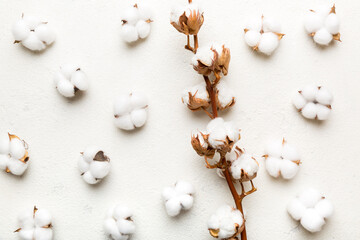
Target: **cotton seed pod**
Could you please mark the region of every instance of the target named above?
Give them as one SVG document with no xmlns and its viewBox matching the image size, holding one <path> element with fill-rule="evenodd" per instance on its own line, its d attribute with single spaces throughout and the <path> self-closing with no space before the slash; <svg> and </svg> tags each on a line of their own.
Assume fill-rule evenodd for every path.
<svg viewBox="0 0 360 240">
<path fill-rule="evenodd" d="M 54 42 L 55 38 L 55 34 L 48 25 L 47 22 L 41 21 L 39 18 L 31 16 L 25 16 L 23 14 L 21 19 L 14 24 L 12 28 L 12 32 L 15 39 L 14 43 L 21 43 L 23 46 L 32 51 L 41 51 Z"/>
<path fill-rule="evenodd" d="M 235 104 L 235 100 L 234 93 L 231 88 L 230 89 L 224 81 L 220 81 L 216 86 L 216 94 L 215 96 L 216 104 L 219 110 L 223 110 L 231 107 Z"/>
<path fill-rule="evenodd" d="M 148 102 L 147 98 L 143 93 L 139 92 L 132 92 L 131 94 L 127 93 L 119 95 L 116 99 L 114 105 L 114 109 L 115 125 L 119 128 L 126 130 L 132 130 L 136 128 L 142 127 L 145 123 L 147 119 L 147 114 Z"/>
<path fill-rule="evenodd" d="M 150 33 L 151 29 L 151 22 L 153 22 L 152 17 L 152 12 L 149 6 L 144 3 L 136 4 L 132 6 L 128 6 L 124 11 L 122 15 L 122 20 L 121 35 L 124 41 L 129 42 L 134 42 L 139 39 L 143 39 L 147 37 Z"/>
<path fill-rule="evenodd" d="M 323 5 L 317 9 L 309 11 L 306 15 L 304 24 L 305 28 L 309 35 L 309 36 L 313 37 L 314 42 L 320 45 L 327 45 L 334 40 L 340 41 L 340 21 L 336 13 L 334 4 L 332 8 L 331 6 Z"/>
<path fill-rule="evenodd" d="M 190 183 L 183 181 L 177 181 L 174 186 L 164 188 L 162 195 L 163 198 L 165 203 L 165 207 L 168 215 L 172 217 L 176 216 L 180 214 L 181 210 L 189 210 L 193 205 L 193 196 L 195 192 L 194 188 L 193 187 Z"/>
<path fill-rule="evenodd" d="M 81 173 L 83 180 L 89 184 L 95 184 L 99 182 L 109 174 L 111 165 L 110 164 L 110 159 L 105 155 L 103 151 L 96 147 L 90 146 L 92 147 L 87 147 L 84 152 L 82 152 L 80 157 L 78 161 L 78 167 Z"/>
<path fill-rule="evenodd" d="M 80 91 L 86 91 L 88 88 L 88 81 L 86 76 L 79 66 L 80 65 L 71 64 L 67 64 L 60 67 L 60 71 L 59 71 L 55 74 L 54 79 L 58 92 L 65 97 L 70 98 L 74 97 L 77 92 Z"/>
<path fill-rule="evenodd" d="M 112 239 L 117 240 L 126 240 L 130 238 L 131 236 L 135 231 L 135 225 L 133 219 L 132 221 L 133 214 L 131 209 L 124 205 L 118 205 L 108 210 L 104 223 L 104 230 L 107 235 Z"/>
<path fill-rule="evenodd" d="M 303 227 L 310 232 L 316 232 L 320 231 L 325 223 L 325 219 L 329 218 L 333 212 L 333 206 L 331 202 L 327 199 L 317 190 L 311 188 L 306 190 L 296 197 L 290 201 L 287 207 L 288 212 L 292 218 L 300 222 Z"/>
<path fill-rule="evenodd" d="M 285 139 L 279 139 L 268 143 L 265 150 L 265 166 L 267 171 L 271 176 L 276 178 L 281 175 L 284 179 L 291 179 L 296 176 L 299 169 L 300 161 L 300 157 L 295 147 L 294 147 L 286 142 Z"/>
<path fill-rule="evenodd" d="M 236 237 L 240 233 L 243 231 L 245 221 L 243 216 L 239 210 L 235 209 L 228 205 L 224 205 L 218 209 L 214 215 L 212 215 L 208 222 L 208 228 L 211 236 L 215 238 L 224 239 L 232 239 Z"/>
<path fill-rule="evenodd" d="M 215 151 L 216 150 L 211 147 L 210 147 L 207 141 L 208 137 L 208 135 L 204 134 L 199 131 L 196 131 L 192 134 L 191 143 L 194 149 L 197 153 L 198 155 L 203 156 L 210 158 L 213 158 Z"/>
<path fill-rule="evenodd" d="M 25 141 L 21 139 L 17 136 L 9 133 L 5 133 L 0 136 L 0 169 L 6 171 L 7 173 L 11 173 L 15 175 L 22 175 L 28 167 L 29 156 L 28 151 L 28 146 Z"/>
<path fill-rule="evenodd" d="M 330 115 L 332 109 L 331 105 L 333 100 L 333 96 L 325 87 L 321 86 L 318 87 L 314 85 L 309 85 L 297 92 L 293 100 L 293 104 L 304 117 L 309 119 L 324 120 L 328 119 Z"/>
<path fill-rule="evenodd" d="M 257 175 L 258 170 L 259 168 L 259 164 L 256 159 L 249 154 L 246 153 L 245 150 L 241 149 L 240 145 L 240 141 L 237 141 L 232 148 L 231 152 L 227 153 L 226 156 L 226 160 L 231 163 L 230 171 L 233 178 L 233 179 L 238 180 L 242 182 L 248 181 L 254 179 Z"/>
<path fill-rule="evenodd" d="M 182 6 L 178 6 L 171 11 L 170 22 L 174 27 L 174 28 L 180 32 L 185 34 L 186 35 L 196 35 L 199 31 L 204 21 L 204 17 L 203 15 L 204 13 L 199 3 L 199 1 L 192 1 L 192 2 Z"/>
<path fill-rule="evenodd" d="M 27 209 L 21 213 L 18 217 L 18 221 L 19 227 L 15 232 L 19 235 L 20 239 L 25 240 L 49 240 L 53 239 L 52 220 L 51 214 L 47 210 L 43 209 L 38 209 L 35 207 L 32 209 Z"/>
<path fill-rule="evenodd" d="M 209 95 L 206 88 L 206 85 L 203 81 L 203 83 L 196 85 L 189 89 L 187 89 L 183 92 L 182 101 L 190 110 L 195 111 L 199 110 L 203 108 L 208 108 L 210 104 L 210 100 Z"/>
<path fill-rule="evenodd" d="M 267 55 L 271 55 L 277 48 L 279 44 L 281 39 L 283 38 L 284 34 L 280 33 L 281 31 L 281 26 L 279 22 L 272 18 L 263 16 L 260 18 L 254 19 L 248 23 L 245 29 L 244 28 L 245 36 L 244 34 L 246 44 L 254 49 L 252 50 L 258 51 Z"/>
<path fill-rule="evenodd" d="M 230 50 L 223 45 L 217 44 L 212 44 L 205 47 L 199 48 L 196 53 L 192 59 L 192 63 L 193 67 L 199 74 L 207 76 L 212 73 L 216 76 L 216 80 L 220 80 L 220 73 L 223 73 L 223 75 L 227 75 L 229 67 L 230 59 Z"/>
</svg>

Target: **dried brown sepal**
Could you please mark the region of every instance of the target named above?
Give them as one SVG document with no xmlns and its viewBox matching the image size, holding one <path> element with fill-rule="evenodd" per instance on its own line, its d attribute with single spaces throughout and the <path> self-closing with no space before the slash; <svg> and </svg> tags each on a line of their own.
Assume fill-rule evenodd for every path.
<svg viewBox="0 0 360 240">
<path fill-rule="evenodd" d="M 104 153 L 103 151 L 98 151 L 100 152 L 97 152 L 93 159 L 95 161 L 105 162 L 109 162 L 110 160 Z"/>
<path fill-rule="evenodd" d="M 187 18 L 185 10 L 184 13 L 179 17 L 178 22 L 171 22 L 175 29 L 182 33 L 186 35 L 196 35 L 199 31 L 204 21 L 204 19 L 203 14 L 198 11 L 194 10 L 192 10 Z"/>
<path fill-rule="evenodd" d="M 206 148 L 202 146 L 204 145 L 202 145 L 198 135 L 193 135 L 191 139 L 191 143 L 193 147 L 193 148 L 197 153 L 197 154 L 201 156 L 205 156 L 211 158 L 213 158 L 215 154 L 215 149 L 211 148 L 207 143 L 208 147 Z M 204 134 L 201 133 L 203 138 L 206 143 L 207 141 L 208 136 Z"/>
<path fill-rule="evenodd" d="M 336 4 L 334 4 L 331 9 L 329 13 L 329 14 L 333 13 L 336 14 L 335 5 Z"/>
<path fill-rule="evenodd" d="M 220 229 L 209 229 L 209 232 L 212 237 L 217 238 L 218 238 L 218 236 Z"/>
<path fill-rule="evenodd" d="M 333 40 L 335 40 L 341 42 L 342 42 L 340 37 L 341 35 L 342 34 L 338 33 L 334 35 L 333 36 Z"/>
<path fill-rule="evenodd" d="M 219 93 L 218 89 L 216 92 L 215 99 L 216 97 L 216 103 L 217 107 L 219 110 L 223 110 L 231 107 L 236 103 L 235 98 L 234 96 L 231 101 L 225 106 L 222 106 L 220 102 L 218 97 Z"/>
<path fill-rule="evenodd" d="M 209 101 L 208 101 L 204 99 L 198 98 L 196 96 L 197 92 L 197 90 L 193 96 L 190 91 L 189 93 L 188 91 L 189 99 L 189 103 L 187 105 L 188 108 L 193 111 L 197 111 L 202 109 L 203 108 L 205 109 L 209 107 L 210 105 Z M 183 99 L 182 101 L 184 102 Z"/>
</svg>

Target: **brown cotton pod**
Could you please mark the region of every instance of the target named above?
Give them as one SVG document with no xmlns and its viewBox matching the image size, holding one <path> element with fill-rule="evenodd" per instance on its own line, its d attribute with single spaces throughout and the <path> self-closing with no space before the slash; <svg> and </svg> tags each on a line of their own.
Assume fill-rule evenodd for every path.
<svg viewBox="0 0 360 240">
<path fill-rule="evenodd" d="M 196 35 L 199 31 L 204 21 L 203 13 L 200 13 L 199 10 L 191 10 L 189 15 L 187 17 L 186 11 L 179 17 L 178 22 L 175 22 L 171 21 L 171 23 L 174 27 L 176 29 L 180 32 L 185 34 L 186 35 Z"/>
<path fill-rule="evenodd" d="M 205 156 L 209 158 L 213 158 L 215 154 L 215 149 L 212 148 L 208 145 L 207 140 L 207 135 L 204 134 L 200 132 L 191 136 L 191 143 L 193 147 L 193 148 L 197 153 L 200 156 Z"/>
<path fill-rule="evenodd" d="M 208 100 L 199 98 L 196 97 L 197 92 L 194 94 L 193 94 L 190 92 L 188 92 L 189 100 L 187 104 L 187 106 L 190 110 L 194 111 L 201 110 L 203 108 L 208 108 L 210 104 Z M 184 101 L 182 98 L 182 102 L 184 103 Z"/>
</svg>

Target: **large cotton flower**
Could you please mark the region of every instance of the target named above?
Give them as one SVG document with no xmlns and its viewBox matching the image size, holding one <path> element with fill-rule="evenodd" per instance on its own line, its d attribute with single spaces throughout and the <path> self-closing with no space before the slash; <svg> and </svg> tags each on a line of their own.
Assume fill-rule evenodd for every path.
<svg viewBox="0 0 360 240">
<path fill-rule="evenodd" d="M 21 140 L 18 136 L 7 133 L 0 135 L 0 169 L 12 174 L 17 175 L 22 175 L 28 167 L 29 156 L 28 155 L 28 147 L 25 141 Z"/>
<path fill-rule="evenodd" d="M 306 190 L 299 195 L 290 202 L 287 207 L 288 212 L 295 220 L 299 221 L 304 228 L 310 232 L 316 232 L 320 231 L 322 227 L 325 223 L 325 219 L 329 218 L 333 212 L 333 206 L 331 202 L 322 195 L 316 190 L 311 188 Z"/>
<path fill-rule="evenodd" d="M 182 209 L 183 210 L 189 210 L 193 205 L 193 198 L 194 192 L 195 192 L 193 187 L 190 183 L 183 181 L 179 181 L 173 186 L 164 188 L 162 195 L 165 203 L 165 207 L 168 215 L 173 217 L 179 215 Z"/>
<path fill-rule="evenodd" d="M 40 51 L 45 49 L 48 45 L 52 44 L 55 39 L 55 35 L 47 23 L 43 21 L 39 18 L 31 16 L 23 15 L 21 19 L 14 24 L 12 29 L 13 35 L 15 39 L 15 43 L 21 43 L 25 47 L 33 51 Z"/>
<path fill-rule="evenodd" d="M 124 205 L 118 205 L 108 210 L 105 221 L 104 222 L 104 227 L 105 233 L 109 236 L 114 240 L 128 240 L 130 237 L 135 231 L 135 225 L 133 220 L 132 219 L 133 214 L 131 209 Z"/>
</svg>

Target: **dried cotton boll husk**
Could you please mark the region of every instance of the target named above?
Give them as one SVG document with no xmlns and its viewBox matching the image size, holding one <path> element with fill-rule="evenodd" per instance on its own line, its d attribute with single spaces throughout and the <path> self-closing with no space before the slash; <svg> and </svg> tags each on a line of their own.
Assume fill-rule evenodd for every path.
<svg viewBox="0 0 360 240">
<path fill-rule="evenodd" d="M 133 214 L 131 209 L 124 205 L 118 205 L 108 210 L 103 226 L 104 226 L 104 230 L 107 235 L 112 239 L 117 240 L 126 240 L 130 238 L 131 236 L 135 231 L 135 225 L 133 219 L 132 221 Z"/>
<path fill-rule="evenodd" d="M 138 39 L 142 39 L 147 38 L 151 31 L 151 22 L 153 22 L 152 17 L 152 12 L 148 4 L 144 3 L 136 3 L 135 5 L 129 6 L 123 11 L 121 20 L 122 18 L 121 36 L 123 40 L 129 43 L 137 41 Z"/>
<path fill-rule="evenodd" d="M 20 239 L 27 240 L 49 240 L 53 239 L 52 221 L 52 217 L 48 210 L 42 209 L 38 209 L 35 207 L 32 209 L 27 209 L 22 212 L 18 217 L 18 224 L 19 228 L 15 232 L 19 234 Z"/>
<path fill-rule="evenodd" d="M 91 146 L 86 148 L 84 152 L 82 152 L 78 161 L 78 167 L 82 177 L 84 181 L 90 184 L 95 184 L 99 182 L 109 174 L 111 166 L 110 163 L 110 159 L 106 156 L 102 150 L 96 147 Z"/>
<path fill-rule="evenodd" d="M 268 143 L 265 149 L 265 166 L 267 171 L 271 176 L 276 178 L 281 175 L 284 179 L 291 179 L 296 176 L 299 169 L 300 161 L 300 157 L 295 147 L 294 147 L 286 142 L 285 139 L 278 139 L 272 141 Z"/>
<path fill-rule="evenodd" d="M 170 22 L 174 27 L 177 30 L 182 33 L 186 35 L 196 35 L 199 31 L 204 21 L 204 15 L 203 17 L 204 12 L 201 6 L 201 2 L 197 0 L 193 0 L 191 3 L 187 3 L 183 5 L 176 6 L 172 9 L 170 17 Z"/>
<path fill-rule="evenodd" d="M 189 210 L 193 205 L 193 196 L 195 192 L 194 188 L 193 187 L 190 183 L 183 181 L 179 181 L 173 186 L 164 188 L 162 195 L 163 198 L 165 203 L 165 207 L 168 215 L 172 217 L 176 216 L 180 214 L 181 210 Z"/>
<path fill-rule="evenodd" d="M 197 130 L 192 133 L 191 143 L 194 149 L 197 153 L 198 155 L 207 157 L 212 159 L 213 158 L 216 150 L 209 146 L 208 141 L 208 133 L 207 135 L 205 131 L 204 133 Z"/>
<path fill-rule="evenodd" d="M 216 86 L 216 94 L 215 99 L 216 97 L 216 103 L 219 110 L 223 110 L 227 108 L 232 107 L 235 103 L 235 99 L 233 90 L 227 86 L 227 85 L 224 81 L 220 81 Z"/>
<path fill-rule="evenodd" d="M 329 218 L 333 212 L 333 206 L 331 202 L 323 196 L 320 192 L 315 189 L 310 188 L 306 190 L 296 197 L 290 201 L 287 207 L 288 212 L 292 218 L 300 222 L 303 227 L 310 232 L 316 232 L 320 231 L 325 223 L 325 219 Z"/>
<path fill-rule="evenodd" d="M 224 205 L 217 210 L 215 214 L 211 216 L 208 222 L 208 227 L 210 235 L 215 238 L 224 239 L 229 239 L 234 237 L 243 231 L 245 221 L 243 216 L 239 210 L 235 209 L 228 205 Z"/>
<path fill-rule="evenodd" d="M 301 90 L 297 92 L 293 100 L 293 104 L 304 117 L 310 119 L 325 120 L 329 118 L 332 109 L 331 105 L 333 100 L 333 97 L 329 90 L 322 86 L 308 85 Z"/>
<path fill-rule="evenodd" d="M 56 85 L 56 87 L 59 93 L 65 97 L 70 98 L 74 97 L 77 91 L 85 91 L 89 88 L 88 80 L 86 76 L 79 66 L 80 65 L 71 64 L 67 64 L 60 67 L 60 71 L 57 72 L 54 77 L 54 81 Z"/>
<path fill-rule="evenodd" d="M 25 47 L 32 51 L 41 51 L 45 49 L 45 48 L 53 43 L 56 37 L 55 34 L 48 25 L 47 22 L 41 21 L 38 17 L 26 16 L 23 15 L 21 19 L 14 24 L 12 28 L 12 32 L 15 39 L 15 43 L 21 43 Z"/>
<path fill-rule="evenodd" d="M 14 175 L 21 175 L 27 170 L 29 158 L 28 153 L 28 146 L 25 141 L 21 139 L 17 136 L 9 133 L 3 133 L 0 137 L 0 169 L 5 171 Z"/>
<path fill-rule="evenodd" d="M 314 42 L 320 45 L 326 46 L 334 40 L 340 41 L 340 21 L 336 13 L 335 8 L 335 4 L 332 8 L 327 6 L 323 6 L 317 9 L 311 10 L 306 14 L 304 23 L 305 29 L 308 32 L 309 36 L 313 37 Z"/>
<path fill-rule="evenodd" d="M 147 98 L 143 93 L 139 92 L 132 92 L 131 94 L 127 93 L 119 95 L 115 100 L 114 107 L 115 125 L 119 128 L 125 130 L 132 130 L 136 128 L 142 127 L 145 123 L 147 119 L 147 114 L 148 102 Z"/>
<path fill-rule="evenodd" d="M 201 83 L 196 85 L 190 88 L 183 91 L 182 101 L 190 110 L 195 111 L 200 110 L 203 108 L 208 108 L 210 104 L 210 100 L 209 95 L 207 91 L 205 81 Z"/>
<path fill-rule="evenodd" d="M 261 18 L 253 19 L 248 22 L 245 29 L 244 28 L 245 36 L 244 34 L 245 41 L 248 46 L 252 47 L 253 50 L 258 51 L 267 55 L 271 55 L 277 48 L 284 34 L 280 33 L 281 31 L 281 24 L 273 18 L 267 17 L 262 16 Z"/>
</svg>

